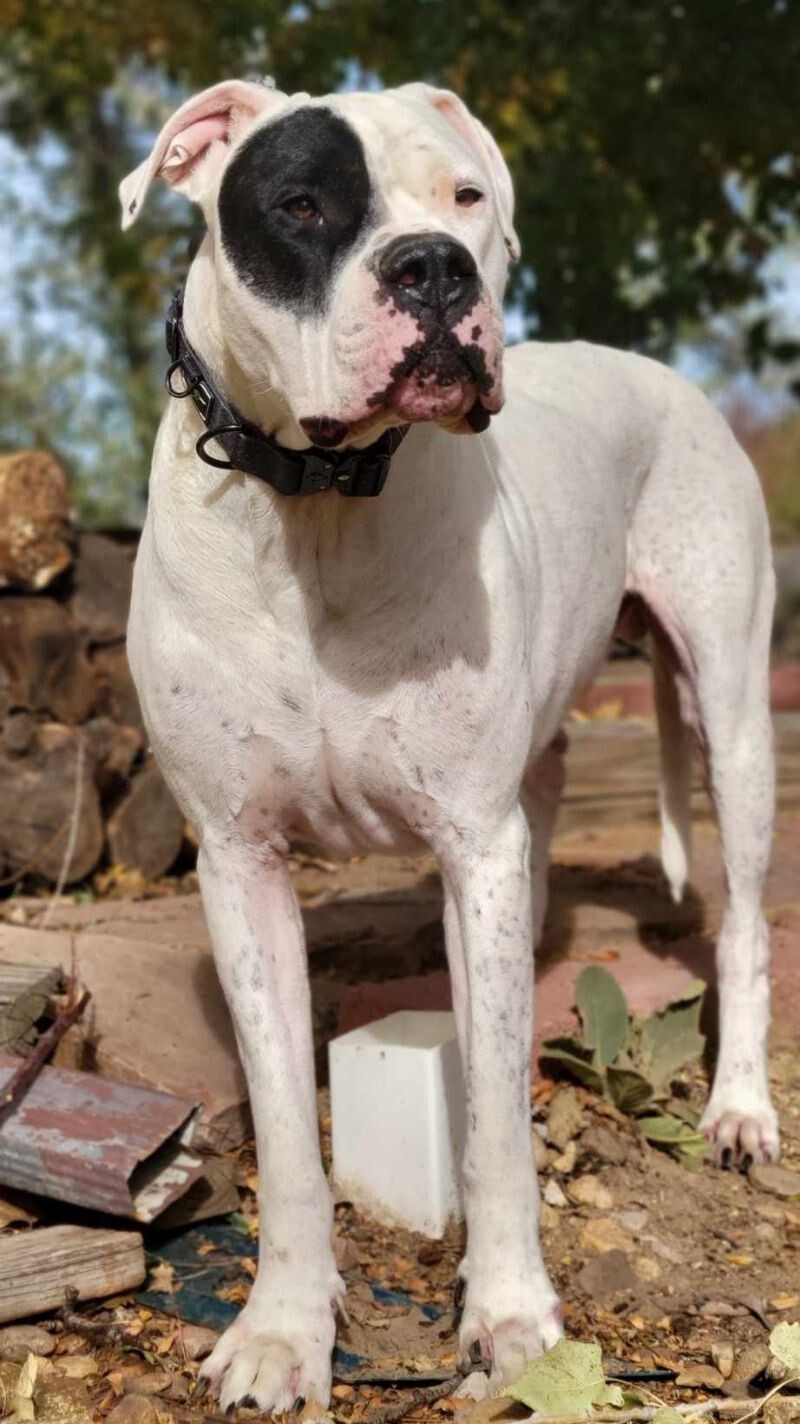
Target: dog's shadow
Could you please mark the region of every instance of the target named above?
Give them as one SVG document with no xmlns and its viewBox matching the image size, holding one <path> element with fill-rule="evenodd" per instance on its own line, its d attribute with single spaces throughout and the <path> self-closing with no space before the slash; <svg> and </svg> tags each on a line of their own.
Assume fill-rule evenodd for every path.
<svg viewBox="0 0 800 1424">
<path fill-rule="evenodd" d="M 412 887 L 334 898 L 305 909 L 315 1044 L 320 1081 L 326 1081 L 327 1042 L 340 1030 L 343 1004 L 355 990 L 380 1016 L 396 1007 L 444 1007 L 449 1001 L 441 910 L 441 888 L 437 873 L 431 873 Z M 660 958 L 675 961 L 708 984 L 702 1026 L 712 1044 L 716 1040 L 717 1001 L 713 938 L 707 927 L 704 898 L 690 885 L 680 906 L 673 903 L 659 861 L 646 855 L 611 866 L 554 864 L 550 869 L 548 910 L 542 943 L 536 951 L 536 979 L 540 984 L 558 963 L 573 956 L 584 962 L 601 961 L 614 974 L 616 961 L 637 944 L 652 954 L 652 975 L 657 987 Z M 198 998 L 206 1005 L 218 1000 L 220 992 L 211 957 L 198 964 Z M 208 1030 L 227 1045 L 234 1045 L 229 1021 L 209 1011 Z M 385 1004 L 376 988 L 388 985 Z M 425 979 L 429 976 L 434 993 L 426 993 Z"/>
</svg>

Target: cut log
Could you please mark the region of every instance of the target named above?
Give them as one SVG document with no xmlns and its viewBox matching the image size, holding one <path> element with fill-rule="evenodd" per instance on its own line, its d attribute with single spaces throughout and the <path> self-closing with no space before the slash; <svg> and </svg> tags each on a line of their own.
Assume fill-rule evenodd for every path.
<svg viewBox="0 0 800 1424">
<path fill-rule="evenodd" d="M 135 727 L 144 735 L 145 729 L 137 693 L 130 671 L 125 646 L 120 644 L 97 649 L 92 659 L 98 685 L 97 711 L 110 717 L 116 722 Z"/>
<path fill-rule="evenodd" d="M 23 756 L 10 755 L 0 747 L 0 804 L 4 808 L 0 823 L 0 858 L 13 872 L 37 874 L 54 883 L 58 878 L 69 842 L 70 828 L 75 806 L 78 771 L 78 746 L 82 733 L 69 727 L 50 724 L 39 729 L 34 753 Z M 84 878 L 97 865 L 103 846 L 104 834 L 98 794 L 93 780 L 91 756 L 85 753 L 77 816 L 77 829 L 65 883 L 72 883 Z"/>
<path fill-rule="evenodd" d="M 0 1321 L 16 1320 L 58 1308 L 67 1303 L 67 1291 L 76 1291 L 78 1300 L 102 1299 L 136 1287 L 145 1279 L 143 1240 L 139 1233 L 64 1225 L 50 1227 L 0 1239 Z"/>
<path fill-rule="evenodd" d="M 64 982 L 61 970 L 56 968 L 44 970 L 41 965 L 8 963 L 0 966 L 0 1051 L 23 1055 L 35 1038 L 34 1025 L 47 1013 L 53 1016 L 54 1000 Z"/>
<path fill-rule="evenodd" d="M 128 786 L 135 760 L 143 748 L 143 736 L 136 727 L 116 723 L 110 717 L 102 716 L 93 719 L 83 727 L 94 763 L 94 778 L 103 801 L 119 798 Z"/>
<path fill-rule="evenodd" d="M 80 536 L 73 571 L 73 594 L 69 604 L 76 624 L 92 644 L 106 644 L 123 640 L 126 634 L 133 570 L 133 551 L 127 545 L 101 534 L 83 532 Z"/>
<path fill-rule="evenodd" d="M 149 879 L 155 879 L 167 873 L 179 854 L 184 839 L 184 819 L 154 760 L 151 756 L 135 777 L 130 791 L 116 809 L 108 823 L 108 835 L 112 861 L 140 871 Z"/>
<path fill-rule="evenodd" d="M 52 599 L 13 595 L 0 598 L 0 662 L 9 680 L 8 698 L 11 707 L 47 712 L 61 721 L 69 723 L 81 722 L 89 715 L 96 697 L 95 681 L 78 632 L 63 607 Z"/>
<path fill-rule="evenodd" d="M 0 587 L 11 587 L 29 591 L 41 590 L 69 566 L 72 558 L 73 527 L 64 472 L 54 457 L 43 451 L 24 451 L 0 457 Z"/>
</svg>

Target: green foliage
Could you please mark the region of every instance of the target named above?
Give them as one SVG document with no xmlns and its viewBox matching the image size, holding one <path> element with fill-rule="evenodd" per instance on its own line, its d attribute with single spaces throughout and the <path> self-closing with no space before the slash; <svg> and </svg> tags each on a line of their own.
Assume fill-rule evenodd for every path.
<svg viewBox="0 0 800 1424">
<path fill-rule="evenodd" d="M 396 84 L 420 78 L 454 87 L 495 132 L 516 178 L 523 263 L 514 276 L 512 298 L 526 311 L 530 328 L 547 340 L 580 337 L 666 354 L 683 326 L 760 294 L 764 257 L 798 219 L 796 77 L 800 63 L 800 34 L 795 5 L 777 0 L 699 0 L 677 6 L 657 0 L 478 0 L 468 6 L 457 0 L 236 0 L 70 0 L 5 0 L 0 8 L 0 81 L 7 131 L 39 170 L 47 166 L 41 140 L 57 140 L 62 161 L 47 170 L 48 191 L 58 196 L 47 221 L 47 253 L 40 256 L 36 291 L 47 285 L 49 302 L 102 338 L 125 429 L 126 478 L 141 490 L 160 396 L 154 355 L 167 294 L 184 266 L 195 219 L 180 199 L 153 205 L 130 235 L 119 232 L 116 190 L 120 178 L 142 157 L 155 130 L 185 94 L 230 75 L 273 72 L 282 88 L 325 92 L 346 82 Z M 751 325 L 747 355 L 752 365 L 793 356 L 761 320 Z M 48 422 L 49 443 L 74 448 L 76 473 L 82 472 L 83 433 Z M 100 406 L 95 407 L 95 463 L 103 466 L 107 448 Z M 10 394 L 0 405 L 0 441 L 11 442 Z M 13 439 L 40 438 L 32 416 L 15 422 Z"/>
<path fill-rule="evenodd" d="M 521 1402 L 532 1410 L 550 1417 L 577 1415 L 590 1417 L 595 1406 L 622 1407 L 624 1400 L 622 1390 L 617 1386 L 610 1386 L 605 1383 L 600 1345 L 561 1339 L 543 1356 L 528 1364 L 520 1377 L 504 1391 L 505 1395 Z"/>
<path fill-rule="evenodd" d="M 589 966 L 581 973 L 576 988 L 576 1002 L 582 1022 L 584 1042 L 587 1048 L 592 1049 L 597 1066 L 603 1068 L 613 1063 L 626 1042 L 628 1035 L 628 1011 L 624 996 L 615 978 L 597 965 Z"/>
<path fill-rule="evenodd" d="M 598 964 L 584 968 L 577 981 L 575 995 L 583 1030 L 582 1036 L 561 1036 L 543 1042 L 542 1057 L 555 1063 L 587 1086 L 607 1096 L 619 1110 L 632 1117 L 647 1140 L 669 1152 L 691 1169 L 701 1164 L 707 1153 L 707 1142 L 698 1132 L 694 1110 L 669 1097 L 672 1081 L 683 1066 L 701 1056 L 706 1042 L 698 1028 L 705 986 L 701 980 L 694 980 L 677 1000 L 643 1020 L 631 1016 L 621 989 L 615 978 Z"/>
</svg>

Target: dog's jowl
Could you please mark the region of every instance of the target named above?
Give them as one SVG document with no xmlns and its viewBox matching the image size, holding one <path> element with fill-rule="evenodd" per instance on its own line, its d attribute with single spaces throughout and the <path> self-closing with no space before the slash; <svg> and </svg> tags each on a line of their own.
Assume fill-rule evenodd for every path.
<svg viewBox="0 0 800 1424">
<path fill-rule="evenodd" d="M 756 476 L 717 411 L 682 377 L 646 359 L 583 344 L 502 346 L 502 303 L 509 259 L 518 255 L 510 177 L 493 139 L 453 94 L 423 85 L 316 100 L 234 80 L 188 101 L 167 123 L 147 160 L 120 187 L 125 224 L 131 225 L 156 176 L 201 205 L 208 228 L 170 322 L 170 400 L 155 446 L 149 507 L 136 567 L 128 649 L 149 733 L 165 775 L 200 837 L 199 876 L 209 926 L 249 1085 L 260 1165 L 261 1251 L 252 1296 L 205 1366 L 224 1406 L 249 1398 L 265 1411 L 329 1397 L 336 1308 L 344 1293 L 331 1250 L 332 1204 L 319 1153 L 304 931 L 285 856 L 297 837 L 335 855 L 417 849 L 437 855 L 444 885 L 446 945 L 470 1111 L 463 1176 L 468 1235 L 461 1350 L 479 1349 L 499 1386 L 560 1336 L 560 1312 L 540 1251 L 529 1119 L 534 949 L 544 918 L 548 848 L 563 778 L 563 717 L 603 660 L 621 605 L 637 608 L 652 634 L 662 752 L 660 792 L 665 876 L 678 899 L 688 876 L 691 742 L 701 740 L 722 833 L 729 897 L 718 941 L 719 1057 L 703 1124 L 720 1162 L 775 1157 L 779 1142 L 766 1079 L 768 934 L 760 906 L 774 810 L 767 672 L 774 585 L 766 519 Z"/>
</svg>

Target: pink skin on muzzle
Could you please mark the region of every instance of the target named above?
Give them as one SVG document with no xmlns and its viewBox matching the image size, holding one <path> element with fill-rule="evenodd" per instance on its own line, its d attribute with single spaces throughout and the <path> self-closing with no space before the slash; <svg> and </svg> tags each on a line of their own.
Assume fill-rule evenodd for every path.
<svg viewBox="0 0 800 1424">
<path fill-rule="evenodd" d="M 425 362 L 432 338 L 417 318 L 388 300 L 371 274 L 364 273 L 360 292 L 350 293 L 349 312 L 335 331 L 333 354 L 336 365 L 354 395 L 344 402 L 337 411 L 328 411 L 303 423 L 310 427 L 322 421 L 347 430 L 336 443 L 343 444 L 382 422 L 380 414 L 390 412 L 408 422 L 435 421 L 460 434 L 486 428 L 490 416 L 502 408 L 502 318 L 487 297 L 482 297 L 448 334 L 454 354 L 442 380 Z"/>
</svg>

